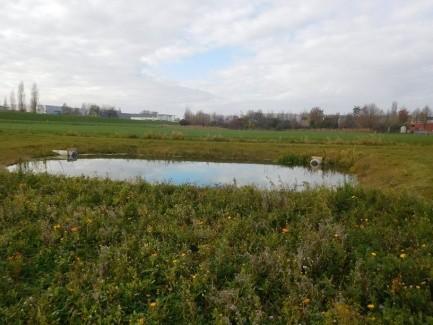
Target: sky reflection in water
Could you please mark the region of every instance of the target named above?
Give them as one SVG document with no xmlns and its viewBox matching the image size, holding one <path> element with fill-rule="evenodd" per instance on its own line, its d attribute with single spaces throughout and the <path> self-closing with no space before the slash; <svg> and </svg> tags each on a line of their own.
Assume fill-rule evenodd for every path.
<svg viewBox="0 0 433 325">
<path fill-rule="evenodd" d="M 260 188 L 284 187 L 301 190 L 307 186 L 313 187 L 320 186 L 334 187 L 355 181 L 353 176 L 332 171 L 312 170 L 301 167 L 287 167 L 275 165 L 236 163 L 199 162 L 187 161 L 173 161 L 108 158 L 86 158 L 70 162 L 63 160 L 32 161 L 24 164 L 9 166 L 9 171 L 17 171 L 20 167 L 27 171 L 38 173 L 46 173 L 55 175 L 80 176 L 107 178 L 114 180 L 125 180 L 132 181 L 140 178 L 150 183 L 194 184 L 200 186 L 207 186 L 233 184 L 240 186 L 249 185 L 254 185 Z"/>
</svg>

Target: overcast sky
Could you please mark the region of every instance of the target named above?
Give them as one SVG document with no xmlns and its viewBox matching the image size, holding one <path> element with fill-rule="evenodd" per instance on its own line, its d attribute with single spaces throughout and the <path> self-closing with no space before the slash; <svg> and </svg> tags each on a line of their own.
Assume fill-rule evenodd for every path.
<svg viewBox="0 0 433 325">
<path fill-rule="evenodd" d="M 374 102 L 384 108 L 390 107 L 393 100 L 412 109 L 433 103 L 433 0 L 365 0 L 361 1 L 331 0 L 107 0 L 2 0 L 0 26 L 0 96 L 6 96 L 23 80 L 29 93 L 32 82 L 39 83 L 41 103 L 80 105 L 84 102 L 116 105 L 124 111 L 136 112 L 146 109 L 182 115 L 186 107 L 224 113 L 236 113 L 250 109 L 269 111 L 300 112 L 319 105 L 328 112 L 349 112 L 353 106 Z"/>
</svg>

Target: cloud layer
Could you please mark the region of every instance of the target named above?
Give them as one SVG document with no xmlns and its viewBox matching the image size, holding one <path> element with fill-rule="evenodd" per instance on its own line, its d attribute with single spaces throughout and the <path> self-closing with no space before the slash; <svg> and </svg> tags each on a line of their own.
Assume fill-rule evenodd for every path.
<svg viewBox="0 0 433 325">
<path fill-rule="evenodd" d="M 250 109 L 298 112 L 319 105 L 331 112 L 349 112 L 354 105 L 375 102 L 386 108 L 394 100 L 413 108 L 433 103 L 433 3 L 429 0 L 367 0 L 363 1 L 323 0 L 292 1 L 288 0 L 210 0 L 206 1 L 76 0 L 67 1 L 47 0 L 4 0 L 0 25 L 0 95 L 6 95 L 23 79 L 29 89 L 32 82 L 38 82 L 42 102 L 50 104 L 93 102 L 111 104 L 122 107 L 126 111 L 138 111 L 145 109 L 181 114 L 186 107 L 227 113 Z"/>
</svg>

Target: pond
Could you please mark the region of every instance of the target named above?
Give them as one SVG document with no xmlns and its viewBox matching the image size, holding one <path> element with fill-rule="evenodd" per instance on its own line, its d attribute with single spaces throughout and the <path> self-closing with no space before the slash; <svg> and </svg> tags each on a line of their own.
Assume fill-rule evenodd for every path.
<svg viewBox="0 0 433 325">
<path fill-rule="evenodd" d="M 14 172 L 21 170 L 26 172 L 41 173 L 46 173 L 54 175 L 77 176 L 108 178 L 113 180 L 132 181 L 139 179 L 152 183 L 193 184 L 199 186 L 232 185 L 242 186 L 247 185 L 253 185 L 259 188 L 288 188 L 298 190 L 318 186 L 335 187 L 354 182 L 354 176 L 332 171 L 314 170 L 302 167 L 289 167 L 267 164 L 232 163 L 186 161 L 173 161 L 113 158 L 85 158 L 72 161 L 57 159 L 34 161 L 8 166 L 9 171 Z"/>
</svg>

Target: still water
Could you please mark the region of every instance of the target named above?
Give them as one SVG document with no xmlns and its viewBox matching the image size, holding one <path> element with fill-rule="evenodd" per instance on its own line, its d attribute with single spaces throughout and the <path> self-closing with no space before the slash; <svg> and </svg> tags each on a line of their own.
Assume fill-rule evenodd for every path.
<svg viewBox="0 0 433 325">
<path fill-rule="evenodd" d="M 276 165 L 237 163 L 199 162 L 191 161 L 170 161 L 154 160 L 107 158 L 95 158 L 89 159 L 85 158 L 74 161 L 69 161 L 56 159 L 40 161 L 33 161 L 7 167 L 9 171 L 14 172 L 21 170 L 28 172 L 70 176 L 81 176 L 107 178 L 114 180 L 122 180 L 133 181 L 140 179 L 152 183 L 192 184 L 200 186 L 209 186 L 233 184 L 239 186 L 252 185 L 262 188 L 287 188 L 301 190 L 310 187 L 324 186 L 329 187 L 335 187 L 354 182 L 354 177 L 346 174 L 330 171 L 316 170 L 300 167 L 287 167 Z"/>
</svg>

